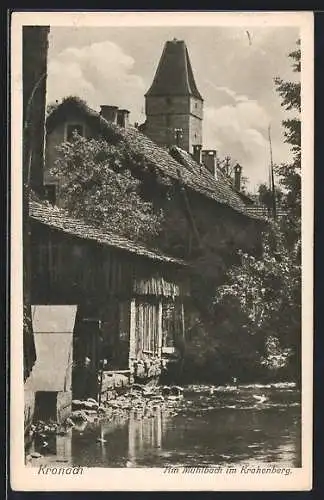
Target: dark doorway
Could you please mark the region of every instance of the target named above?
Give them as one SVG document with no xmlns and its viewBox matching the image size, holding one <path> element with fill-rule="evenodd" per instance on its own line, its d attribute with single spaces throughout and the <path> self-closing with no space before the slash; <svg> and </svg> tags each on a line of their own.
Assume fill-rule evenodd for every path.
<svg viewBox="0 0 324 500">
<path fill-rule="evenodd" d="M 75 329 L 74 348 L 74 368 L 72 377 L 73 399 L 85 399 L 89 397 L 97 398 L 98 394 L 98 378 L 99 364 L 101 356 L 100 325 L 100 321 L 96 319 L 78 317 L 80 318 Z"/>
<path fill-rule="evenodd" d="M 35 420 L 49 421 L 50 420 L 56 421 L 57 417 L 57 392 L 49 391 L 37 391 L 35 395 Z"/>
</svg>

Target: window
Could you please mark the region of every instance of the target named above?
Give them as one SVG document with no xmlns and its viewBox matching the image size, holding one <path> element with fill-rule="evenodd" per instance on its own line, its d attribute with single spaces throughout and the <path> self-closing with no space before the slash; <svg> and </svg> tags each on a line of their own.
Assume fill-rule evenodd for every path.
<svg viewBox="0 0 324 500">
<path fill-rule="evenodd" d="M 69 143 L 70 142 L 73 140 L 73 134 L 76 133 L 81 136 L 84 136 L 84 126 L 81 124 L 67 124 L 66 127 L 66 139 Z"/>
<path fill-rule="evenodd" d="M 172 99 L 170 97 L 166 97 L 166 103 L 167 105 L 171 105 L 172 103 Z"/>
</svg>

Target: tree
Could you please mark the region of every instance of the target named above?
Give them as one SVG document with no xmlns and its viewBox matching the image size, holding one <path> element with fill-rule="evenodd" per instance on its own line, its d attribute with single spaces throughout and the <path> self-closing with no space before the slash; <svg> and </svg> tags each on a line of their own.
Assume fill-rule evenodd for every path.
<svg viewBox="0 0 324 500">
<path fill-rule="evenodd" d="M 279 177 L 279 181 L 285 192 L 283 199 L 283 203 L 287 211 L 288 216 L 286 227 L 290 226 L 290 234 L 295 233 L 295 241 L 300 235 L 301 199 L 301 124 L 300 120 L 301 102 L 301 86 L 300 81 L 285 81 L 277 76 L 274 80 L 276 89 L 282 100 L 281 105 L 288 111 L 295 112 L 295 116 L 286 119 L 282 122 L 284 129 L 285 142 L 290 145 L 293 157 L 291 163 L 283 163 L 276 168 L 276 172 Z M 300 40 L 297 40 L 296 49 L 288 55 L 292 60 L 292 64 L 293 72 L 300 73 L 301 69 L 301 59 Z"/>
<path fill-rule="evenodd" d="M 258 198 L 259 202 L 263 204 L 268 210 L 269 211 L 271 211 L 273 207 L 273 196 L 272 191 L 265 183 L 261 183 L 258 187 Z M 275 194 L 277 206 L 280 205 L 282 200 L 283 194 L 282 190 L 279 187 L 275 187 Z"/>
<path fill-rule="evenodd" d="M 47 107 L 46 105 L 46 115 L 49 116 L 53 111 L 57 109 L 60 104 L 58 100 L 57 100 L 54 102 L 48 103 Z"/>
<path fill-rule="evenodd" d="M 288 215 L 278 223 L 272 223 L 263 238 L 263 250 L 261 258 L 257 259 L 240 251 L 240 263 L 228 270 L 226 283 L 217 289 L 215 296 L 215 305 L 236 309 L 243 317 L 243 327 L 245 327 L 245 337 L 254 336 L 261 340 L 255 359 L 256 365 L 275 371 L 289 367 L 288 373 L 298 382 L 300 382 L 301 368 L 301 268 L 300 232 L 301 198 L 301 179 L 300 170 L 301 166 L 300 103 L 300 82 L 286 82 L 279 78 L 275 78 L 276 88 L 282 100 L 282 106 L 288 111 L 295 111 L 298 115 L 284 120 L 285 140 L 291 147 L 293 158 L 291 163 L 284 163 L 277 167 L 281 188 L 281 202 Z M 265 184 L 259 187 L 259 196 L 266 206 L 272 204 L 272 194 Z M 299 42 L 297 42 L 297 49 L 288 55 L 293 61 L 293 71 L 301 72 Z"/>
<path fill-rule="evenodd" d="M 292 368 L 291 373 L 296 379 L 300 373 L 299 368 L 300 359 L 301 307 L 300 296 L 301 290 L 300 255 L 300 246 L 298 242 L 292 250 L 287 247 L 284 236 L 277 224 L 273 224 L 270 231 L 264 236 L 262 259 L 257 259 L 240 251 L 240 263 L 229 270 L 226 284 L 218 288 L 215 299 L 216 304 L 236 303 L 238 308 L 245 316 L 244 327 L 253 334 L 262 338 L 263 349 L 257 362 L 271 369 L 284 368 L 289 361 Z"/>
<path fill-rule="evenodd" d="M 112 230 L 131 239 L 146 241 L 154 237 L 159 231 L 162 214 L 154 212 L 152 204 L 143 200 L 141 196 L 141 182 L 133 177 L 127 167 L 132 164 L 144 161 L 140 152 L 129 148 L 126 143 L 120 142 L 118 146 L 109 144 L 104 140 L 87 139 L 74 134 L 73 141 L 62 143 L 58 148 L 58 158 L 52 173 L 60 178 L 60 197 L 64 208 L 74 215 L 108 230 Z"/>
</svg>

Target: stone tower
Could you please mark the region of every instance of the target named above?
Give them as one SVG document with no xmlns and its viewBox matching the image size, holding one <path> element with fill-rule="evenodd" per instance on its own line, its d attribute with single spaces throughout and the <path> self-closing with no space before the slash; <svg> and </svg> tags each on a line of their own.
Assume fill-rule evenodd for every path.
<svg viewBox="0 0 324 500">
<path fill-rule="evenodd" d="M 197 88 L 194 78 L 187 48 L 185 42 L 174 39 L 166 42 L 163 51 L 153 82 L 145 97 L 146 120 L 143 130 L 153 141 L 162 146 L 170 146 L 175 144 L 192 154 L 194 145 L 202 146 L 203 99 Z"/>
</svg>

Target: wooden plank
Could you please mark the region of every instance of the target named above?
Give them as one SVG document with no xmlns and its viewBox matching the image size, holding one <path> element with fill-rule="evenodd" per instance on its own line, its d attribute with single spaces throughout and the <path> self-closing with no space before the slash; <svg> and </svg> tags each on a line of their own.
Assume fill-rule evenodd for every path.
<svg viewBox="0 0 324 500">
<path fill-rule="evenodd" d="M 134 358 L 135 360 L 136 354 L 136 306 L 135 299 L 130 300 L 130 314 L 129 335 L 129 368 L 131 367 L 131 363 Z"/>
<path fill-rule="evenodd" d="M 184 305 L 182 301 L 181 304 L 181 322 L 182 336 L 184 340 L 185 338 L 185 320 L 184 309 Z"/>
<path fill-rule="evenodd" d="M 126 370 L 120 369 L 122 370 L 115 369 L 117 370 L 104 370 L 104 373 L 108 375 L 117 374 L 127 374 L 131 371 L 128 369 L 124 369 Z"/>
<path fill-rule="evenodd" d="M 160 300 L 158 304 L 158 309 L 157 326 L 158 346 L 158 356 L 161 357 L 162 355 L 162 346 L 163 338 L 162 319 L 162 300 Z"/>
</svg>

